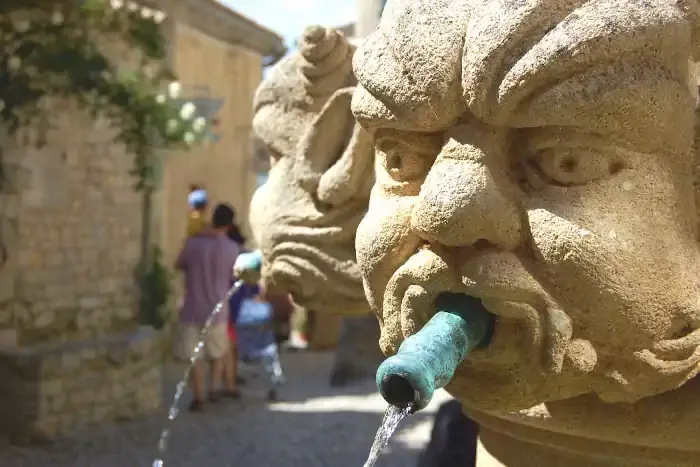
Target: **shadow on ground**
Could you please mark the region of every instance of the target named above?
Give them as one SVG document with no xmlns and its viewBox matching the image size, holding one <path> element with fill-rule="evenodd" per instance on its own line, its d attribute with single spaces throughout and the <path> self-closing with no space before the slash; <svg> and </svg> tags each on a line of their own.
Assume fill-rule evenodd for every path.
<svg viewBox="0 0 700 467">
<path fill-rule="evenodd" d="M 285 354 L 283 361 L 289 382 L 280 392 L 283 401 L 271 404 L 265 402 L 266 384 L 264 376 L 258 376 L 255 368 L 243 368 L 249 382 L 242 388 L 245 398 L 241 401 L 210 405 L 205 414 L 191 414 L 183 411 L 172 427 L 168 453 L 164 458 L 166 467 L 362 467 L 381 419 L 385 405 L 369 380 L 340 390 L 328 388 L 328 377 L 333 357 L 328 353 Z M 155 456 L 158 436 L 166 414 L 165 408 L 161 414 L 137 421 L 93 427 L 82 430 L 51 445 L 38 447 L 0 447 L 0 466 L 8 467 L 150 467 Z M 434 410 L 429 410 L 410 417 L 403 422 L 378 467 L 414 466 L 420 450 L 428 439 Z M 181 369 L 170 367 L 166 372 L 168 402 Z M 185 407 L 190 397 L 186 395 L 181 406 Z"/>
</svg>

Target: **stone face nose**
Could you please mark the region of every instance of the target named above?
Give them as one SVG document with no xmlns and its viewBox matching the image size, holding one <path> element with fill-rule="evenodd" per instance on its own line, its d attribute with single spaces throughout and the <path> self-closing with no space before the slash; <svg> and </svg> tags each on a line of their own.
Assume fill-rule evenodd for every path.
<svg viewBox="0 0 700 467">
<path fill-rule="evenodd" d="M 516 248 L 520 242 L 522 233 L 521 221 L 516 204 L 505 194 L 496 182 L 488 167 L 478 161 L 468 160 L 445 159 L 438 157 L 422 187 L 412 214 L 411 225 L 416 234 L 427 241 L 439 243 L 451 247 L 464 247 L 484 244 L 504 250 L 511 250 Z"/>
</svg>

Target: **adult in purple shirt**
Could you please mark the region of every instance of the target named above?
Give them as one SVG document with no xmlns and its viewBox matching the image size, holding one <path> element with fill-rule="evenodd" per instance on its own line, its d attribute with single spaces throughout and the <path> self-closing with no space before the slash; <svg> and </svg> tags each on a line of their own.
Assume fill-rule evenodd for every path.
<svg viewBox="0 0 700 467">
<path fill-rule="evenodd" d="M 215 306 L 226 294 L 231 285 L 232 267 L 240 251 L 239 246 L 228 238 L 227 232 L 233 220 L 234 212 L 230 205 L 220 204 L 215 209 L 212 216 L 211 228 L 187 239 L 185 244 L 176 261 L 176 268 L 184 272 L 186 288 L 184 302 L 179 314 L 179 333 L 178 346 L 183 358 L 189 359 L 200 338 L 200 334 L 207 319 Z M 204 339 L 204 351 L 209 363 L 210 375 L 209 398 L 210 402 L 216 402 L 216 390 L 222 381 L 224 360 L 229 351 L 228 323 L 230 310 L 226 301 L 223 308 L 216 318 Z M 192 383 L 194 398 L 190 406 L 190 411 L 202 411 L 204 404 L 205 385 L 204 362 L 199 360 L 192 373 Z"/>
</svg>

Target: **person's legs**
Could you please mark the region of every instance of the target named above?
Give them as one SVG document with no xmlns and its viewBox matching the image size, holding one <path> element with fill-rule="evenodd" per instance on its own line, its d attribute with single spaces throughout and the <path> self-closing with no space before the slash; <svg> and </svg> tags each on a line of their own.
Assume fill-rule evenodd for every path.
<svg viewBox="0 0 700 467">
<path fill-rule="evenodd" d="M 205 346 L 207 355 L 210 360 L 210 384 L 209 388 L 210 394 L 210 399 L 216 399 L 216 390 L 220 387 L 224 373 L 225 359 L 229 356 L 230 343 L 226 324 L 215 324 L 210 329 L 205 338 Z"/>
<path fill-rule="evenodd" d="M 192 370 L 190 377 L 190 382 L 193 392 L 193 399 L 189 409 L 192 411 L 200 411 L 203 405 L 205 390 L 205 383 L 204 366 L 202 361 L 198 360 Z M 179 357 L 188 362 L 193 352 L 199 341 L 200 328 L 197 326 L 182 324 L 179 331 L 180 336 L 179 341 Z"/>
<path fill-rule="evenodd" d="M 192 411 L 201 411 L 204 403 L 205 386 L 204 363 L 200 360 L 198 360 L 193 368 L 191 373 L 190 382 L 193 392 L 193 399 L 189 409 Z"/>
<path fill-rule="evenodd" d="M 226 359 L 225 374 L 225 386 L 226 394 L 238 394 L 238 381 L 239 383 L 238 371 L 237 350 L 235 344 L 231 343 L 228 355 Z"/>
<path fill-rule="evenodd" d="M 236 338 L 236 332 L 235 328 L 229 325 L 228 329 L 230 345 L 228 354 L 225 360 L 224 372 L 225 386 L 225 395 L 231 394 L 232 395 L 237 394 L 238 372 L 238 360 Z"/>
</svg>

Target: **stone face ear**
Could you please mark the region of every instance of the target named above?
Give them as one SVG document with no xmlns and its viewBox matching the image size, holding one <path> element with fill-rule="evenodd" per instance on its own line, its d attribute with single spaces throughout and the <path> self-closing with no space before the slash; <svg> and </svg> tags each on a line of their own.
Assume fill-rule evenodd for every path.
<svg viewBox="0 0 700 467">
<path fill-rule="evenodd" d="M 374 150 L 373 139 L 370 133 L 356 123 L 351 138 L 342 155 L 320 178 L 317 193 L 319 200 L 324 203 L 336 206 L 344 203 L 353 198 L 368 199 L 374 178 L 373 163 Z"/>
<path fill-rule="evenodd" d="M 305 191 L 316 194 L 322 175 L 341 158 L 343 153 L 347 147 L 354 127 L 354 118 L 350 110 L 350 104 L 354 87 L 340 89 L 331 96 L 322 109 L 312 122 L 297 148 L 295 169 L 298 181 Z"/>
<path fill-rule="evenodd" d="M 374 154 L 373 141 L 371 134 L 356 123 L 350 109 L 354 87 L 340 89 L 334 93 L 313 122 L 298 148 L 296 168 L 299 182 L 306 191 L 317 195 L 319 201 L 335 206 L 342 204 L 353 198 L 368 199 L 374 176 L 372 163 Z"/>
</svg>

